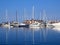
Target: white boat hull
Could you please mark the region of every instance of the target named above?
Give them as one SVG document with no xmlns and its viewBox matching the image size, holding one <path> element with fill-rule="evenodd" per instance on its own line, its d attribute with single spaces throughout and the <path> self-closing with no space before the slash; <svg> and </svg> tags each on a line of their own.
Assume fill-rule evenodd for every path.
<svg viewBox="0 0 60 45">
<path fill-rule="evenodd" d="M 30 28 L 40 28 L 41 27 L 41 23 L 37 22 L 34 23 L 29 25 Z"/>
</svg>

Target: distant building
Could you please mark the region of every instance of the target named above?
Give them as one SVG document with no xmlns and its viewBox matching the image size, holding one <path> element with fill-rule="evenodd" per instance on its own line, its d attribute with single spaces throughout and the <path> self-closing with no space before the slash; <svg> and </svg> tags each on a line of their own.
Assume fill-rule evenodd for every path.
<svg viewBox="0 0 60 45">
<path fill-rule="evenodd" d="M 30 20 L 25 20 L 24 23 L 27 24 L 31 24 L 35 22 L 43 23 L 42 22 L 44 21 L 42 20 L 36 20 L 32 19 Z"/>
<path fill-rule="evenodd" d="M 47 22 L 49 23 L 53 24 L 51 23 L 56 23 L 60 22 L 60 21 L 56 20 L 52 20 Z"/>
</svg>

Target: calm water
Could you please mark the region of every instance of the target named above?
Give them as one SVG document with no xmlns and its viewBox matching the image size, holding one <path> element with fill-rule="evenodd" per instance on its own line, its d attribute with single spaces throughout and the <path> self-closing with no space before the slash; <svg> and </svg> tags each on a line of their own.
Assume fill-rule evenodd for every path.
<svg viewBox="0 0 60 45">
<path fill-rule="evenodd" d="M 5 28 L 0 28 L 0 45 L 4 45 L 2 44 L 9 45 L 14 45 L 12 44 L 17 45 L 59 45 L 60 43 L 60 31 L 59 30 L 45 29 L 34 29 L 20 28 L 13 28 L 9 29 Z"/>
</svg>

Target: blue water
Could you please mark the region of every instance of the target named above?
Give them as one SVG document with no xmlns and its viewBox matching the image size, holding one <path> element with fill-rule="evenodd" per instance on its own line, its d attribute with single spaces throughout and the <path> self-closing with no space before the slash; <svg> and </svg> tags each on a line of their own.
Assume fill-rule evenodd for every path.
<svg viewBox="0 0 60 45">
<path fill-rule="evenodd" d="M 4 28 L 0 28 L 0 45 L 60 45 L 60 32 L 58 31 L 57 31 L 50 29 L 36 29 L 22 28 L 10 28 L 12 29 Z"/>
</svg>

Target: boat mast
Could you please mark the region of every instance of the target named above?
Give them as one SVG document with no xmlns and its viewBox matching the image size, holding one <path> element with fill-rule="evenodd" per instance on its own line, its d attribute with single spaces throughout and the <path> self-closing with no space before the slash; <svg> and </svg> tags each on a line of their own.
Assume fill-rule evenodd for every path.
<svg viewBox="0 0 60 45">
<path fill-rule="evenodd" d="M 41 11 L 40 13 L 40 18 L 38 19 L 42 20 L 41 15 Z"/>
<path fill-rule="evenodd" d="M 17 10 L 16 11 L 16 22 L 18 22 Z"/>
<path fill-rule="evenodd" d="M 45 10 L 43 12 L 44 17 L 43 15 L 43 19 L 45 27 L 46 29 L 46 25 L 48 21 L 47 18 Z"/>
<path fill-rule="evenodd" d="M 44 9 L 43 12 L 43 19 L 45 23 L 47 20 L 46 13 Z"/>
<path fill-rule="evenodd" d="M 26 20 L 26 9 L 24 7 L 24 20 Z"/>
<path fill-rule="evenodd" d="M 34 19 L 34 7 L 33 5 L 32 12 L 32 19 Z"/>
<path fill-rule="evenodd" d="M 8 23 L 8 18 L 7 15 L 8 15 L 7 12 L 7 8 L 6 10 L 6 20 Z"/>
</svg>

